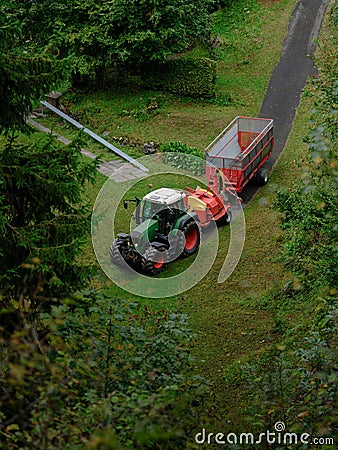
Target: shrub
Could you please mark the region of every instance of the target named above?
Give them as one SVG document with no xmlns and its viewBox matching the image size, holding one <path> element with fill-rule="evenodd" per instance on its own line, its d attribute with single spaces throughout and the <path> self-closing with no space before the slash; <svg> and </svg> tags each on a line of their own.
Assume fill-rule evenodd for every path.
<svg viewBox="0 0 338 450">
<path fill-rule="evenodd" d="M 155 312 L 146 306 L 104 298 L 93 291 L 86 291 L 73 303 L 56 306 L 50 312 L 41 315 L 39 332 L 33 334 L 28 324 L 24 333 L 12 335 L 3 354 L 3 361 L 0 365 L 0 385 L 2 393 L 0 404 L 0 447 L 13 450 L 18 449 L 44 448 L 141 449 L 149 448 L 156 449 L 187 448 L 192 422 L 199 420 L 201 402 L 206 386 L 205 382 L 193 373 L 188 345 L 193 336 L 186 324 L 187 316 L 179 313 Z"/>
<path fill-rule="evenodd" d="M 216 62 L 208 58 L 199 58 L 197 59 L 180 57 L 168 60 L 162 63 L 154 63 L 145 71 L 146 75 L 144 80 L 146 84 L 150 84 L 157 87 L 182 96 L 211 98 L 215 96 L 216 66 Z"/>
<path fill-rule="evenodd" d="M 191 147 L 183 143 L 179 142 L 171 142 L 168 144 L 163 146 L 162 148 L 166 155 L 166 163 L 170 165 L 179 169 L 185 169 L 195 175 L 201 175 L 205 173 L 205 167 L 204 156 L 202 152 L 195 147 Z M 185 155 L 191 155 L 188 157 Z"/>
</svg>

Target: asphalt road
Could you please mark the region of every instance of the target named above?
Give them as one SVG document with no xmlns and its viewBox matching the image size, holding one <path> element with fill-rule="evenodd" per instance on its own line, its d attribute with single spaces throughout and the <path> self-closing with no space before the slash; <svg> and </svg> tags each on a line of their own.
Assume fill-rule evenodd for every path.
<svg viewBox="0 0 338 450">
<path fill-rule="evenodd" d="M 292 15 L 287 36 L 283 43 L 282 53 L 279 62 L 274 69 L 259 113 L 259 117 L 274 119 L 274 132 L 275 142 L 274 149 L 265 166 L 271 170 L 283 151 L 292 127 L 302 90 L 308 78 L 317 74 L 317 70 L 312 58 L 316 47 L 314 40 L 318 36 L 329 0 L 299 0 Z M 246 204 L 259 188 L 249 183 L 242 193 L 243 203 Z"/>
</svg>

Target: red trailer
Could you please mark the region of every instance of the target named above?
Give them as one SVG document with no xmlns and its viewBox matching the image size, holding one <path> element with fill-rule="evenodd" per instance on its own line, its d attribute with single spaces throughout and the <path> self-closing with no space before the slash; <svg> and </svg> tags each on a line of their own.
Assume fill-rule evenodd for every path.
<svg viewBox="0 0 338 450">
<path fill-rule="evenodd" d="M 215 171 L 220 170 L 231 184 L 237 193 L 241 192 L 250 179 L 255 176 L 257 180 L 260 184 L 266 184 L 268 177 L 268 172 L 261 168 L 268 159 L 272 151 L 274 143 L 273 128 L 273 119 L 254 118 L 238 116 L 227 126 L 205 150 L 206 160 L 206 172 L 208 180 L 211 181 L 215 179 Z"/>
</svg>

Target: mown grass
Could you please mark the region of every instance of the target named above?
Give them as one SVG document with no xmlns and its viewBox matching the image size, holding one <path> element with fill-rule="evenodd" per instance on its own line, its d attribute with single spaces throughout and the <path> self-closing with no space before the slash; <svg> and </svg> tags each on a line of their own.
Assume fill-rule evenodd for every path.
<svg viewBox="0 0 338 450">
<path fill-rule="evenodd" d="M 229 237 L 229 228 L 220 228 L 220 250 L 212 270 L 196 287 L 176 298 L 160 300 L 150 300 L 138 299 L 158 308 L 177 308 L 188 313 L 191 326 L 196 334 L 196 340 L 192 350 L 195 360 L 196 372 L 204 375 L 211 381 L 214 396 L 204 419 L 213 429 L 222 429 L 231 422 L 232 429 L 243 431 L 247 410 L 247 399 L 243 392 L 241 369 L 242 363 L 255 362 L 282 343 L 292 350 L 297 339 L 301 339 L 306 332 L 313 313 L 313 305 L 295 304 L 291 301 L 282 305 L 278 304 L 285 299 L 278 294 L 290 277 L 279 260 L 280 239 L 279 215 L 271 208 L 277 190 L 291 186 L 295 179 L 302 176 L 304 163 L 307 156 L 307 146 L 303 141 L 309 130 L 312 105 L 311 100 L 305 91 L 286 147 L 270 178 L 268 185 L 261 189 L 245 210 L 246 224 L 247 228 L 246 241 L 242 258 L 232 276 L 220 286 L 216 280 L 227 250 Z M 108 293 L 118 295 L 116 287 L 107 282 L 105 287 Z M 172 265 L 171 271 L 181 270 L 182 266 Z M 233 380 L 232 386 L 229 390 L 229 379 Z M 278 296 L 273 298 L 274 291 Z"/>
</svg>

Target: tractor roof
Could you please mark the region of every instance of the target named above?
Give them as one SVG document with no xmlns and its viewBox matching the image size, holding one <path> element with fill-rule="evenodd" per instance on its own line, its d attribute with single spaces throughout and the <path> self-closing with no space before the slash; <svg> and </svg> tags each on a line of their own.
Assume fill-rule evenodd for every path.
<svg viewBox="0 0 338 450">
<path fill-rule="evenodd" d="M 150 201 L 154 203 L 169 205 L 178 201 L 184 198 L 186 195 L 184 192 L 177 190 L 169 188 L 161 188 L 151 192 L 144 197 L 144 200 L 146 200 Z"/>
</svg>

